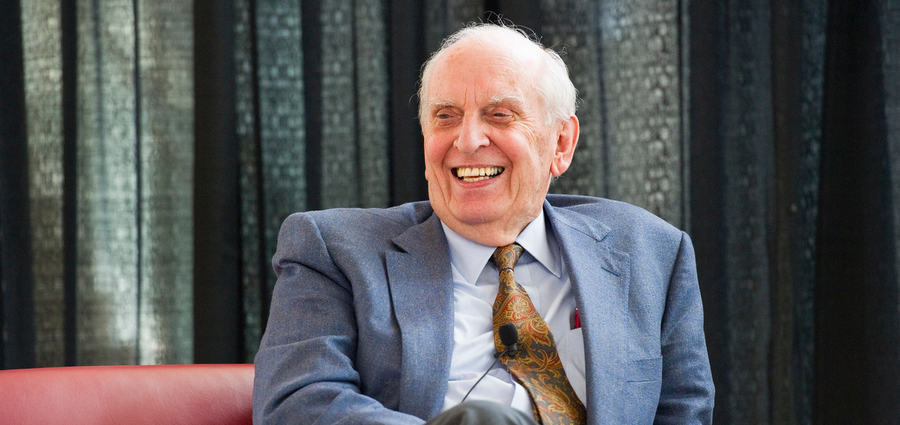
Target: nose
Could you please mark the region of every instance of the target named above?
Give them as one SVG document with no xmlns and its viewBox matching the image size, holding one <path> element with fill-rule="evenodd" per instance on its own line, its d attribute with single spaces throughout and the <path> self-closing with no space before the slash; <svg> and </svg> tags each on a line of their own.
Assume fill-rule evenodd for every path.
<svg viewBox="0 0 900 425">
<path fill-rule="evenodd" d="M 472 154 L 480 148 L 489 145 L 490 141 L 487 134 L 487 125 L 474 117 L 464 117 L 458 136 L 454 144 L 459 151 L 464 154 Z"/>
</svg>

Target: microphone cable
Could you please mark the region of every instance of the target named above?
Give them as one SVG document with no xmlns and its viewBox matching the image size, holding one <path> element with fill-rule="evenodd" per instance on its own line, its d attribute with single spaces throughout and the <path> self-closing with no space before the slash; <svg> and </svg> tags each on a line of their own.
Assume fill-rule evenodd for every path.
<svg viewBox="0 0 900 425">
<path fill-rule="evenodd" d="M 495 359 L 490 366 L 473 385 L 460 402 L 461 405 L 474 389 L 496 364 L 502 355 L 515 356 L 518 351 L 518 340 L 519 340 L 517 328 L 511 323 L 506 323 L 498 328 L 498 333 L 501 341 L 507 348 L 502 352 L 498 352 L 494 355 Z"/>
</svg>

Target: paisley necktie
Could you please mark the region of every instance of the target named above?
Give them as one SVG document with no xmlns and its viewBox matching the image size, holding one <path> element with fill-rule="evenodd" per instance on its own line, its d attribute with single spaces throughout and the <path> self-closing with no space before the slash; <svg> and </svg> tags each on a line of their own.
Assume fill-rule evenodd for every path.
<svg viewBox="0 0 900 425">
<path fill-rule="evenodd" d="M 537 311 L 524 288 L 515 281 L 513 269 L 525 249 L 514 243 L 497 249 L 491 257 L 500 272 L 500 286 L 498 294 L 493 305 L 493 324 L 495 345 L 499 353 L 506 352 L 506 347 L 501 341 L 498 331 L 501 325 L 512 323 L 518 331 L 518 351 L 514 356 L 502 355 L 501 360 L 514 377 L 528 392 L 531 397 L 534 416 L 538 423 L 545 425 L 556 424 L 586 424 L 586 412 L 584 406 L 575 393 L 567 378 L 558 354 L 554 339 L 547 324 Z"/>
</svg>

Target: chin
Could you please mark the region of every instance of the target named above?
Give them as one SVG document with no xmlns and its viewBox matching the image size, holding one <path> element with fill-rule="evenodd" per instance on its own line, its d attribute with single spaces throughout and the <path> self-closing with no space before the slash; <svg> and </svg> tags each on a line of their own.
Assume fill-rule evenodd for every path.
<svg viewBox="0 0 900 425">
<path fill-rule="evenodd" d="M 503 208 L 499 208 L 496 202 L 479 201 L 462 204 L 452 205 L 449 209 L 456 218 L 460 221 L 467 224 L 481 224 L 493 220 L 502 215 Z"/>
<path fill-rule="evenodd" d="M 455 219 L 465 225 L 474 226 L 483 224 L 489 222 L 490 220 L 486 215 L 482 214 L 454 214 Z"/>
</svg>

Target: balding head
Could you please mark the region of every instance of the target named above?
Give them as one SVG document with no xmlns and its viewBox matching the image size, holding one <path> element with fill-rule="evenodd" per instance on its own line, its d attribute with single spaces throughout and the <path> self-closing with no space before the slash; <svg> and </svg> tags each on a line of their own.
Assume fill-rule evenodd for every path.
<svg viewBox="0 0 900 425">
<path fill-rule="evenodd" d="M 498 49 L 522 64 L 522 73 L 529 73 L 529 77 L 523 80 L 531 82 L 531 87 L 523 87 L 522 90 L 534 90 L 541 100 L 546 122 L 550 123 L 559 120 L 565 120 L 576 113 L 576 89 L 569 78 L 566 66 L 559 54 L 551 49 L 547 48 L 518 28 L 491 24 L 476 24 L 463 28 L 446 38 L 439 49 L 424 63 L 418 95 L 419 101 L 419 116 L 420 122 L 433 99 L 427 99 L 428 89 L 434 68 L 440 66 L 448 54 L 465 44 L 474 44 L 486 49 Z"/>
</svg>

